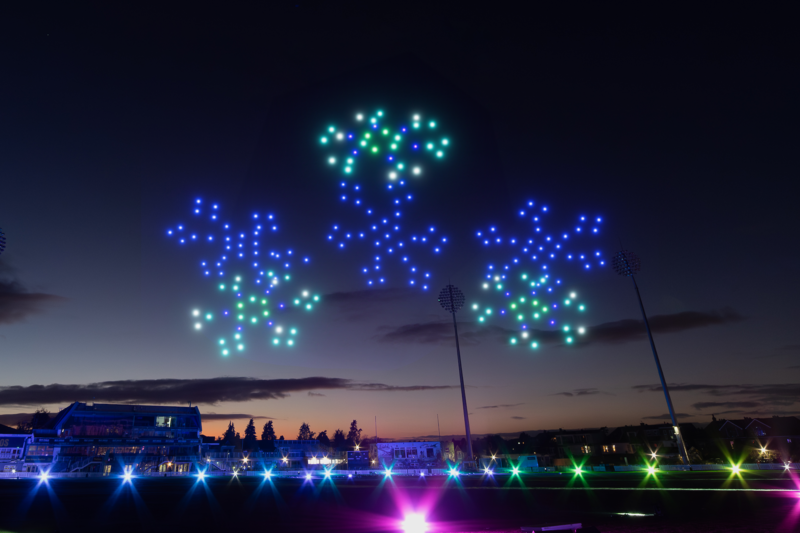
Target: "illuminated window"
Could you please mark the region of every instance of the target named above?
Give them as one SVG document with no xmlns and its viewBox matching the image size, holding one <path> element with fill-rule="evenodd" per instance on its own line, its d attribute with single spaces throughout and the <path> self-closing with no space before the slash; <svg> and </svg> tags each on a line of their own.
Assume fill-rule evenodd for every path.
<svg viewBox="0 0 800 533">
<path fill-rule="evenodd" d="M 602 448 L 604 453 L 608 453 L 609 451 L 609 446 L 605 445 L 604 444 Z"/>
</svg>

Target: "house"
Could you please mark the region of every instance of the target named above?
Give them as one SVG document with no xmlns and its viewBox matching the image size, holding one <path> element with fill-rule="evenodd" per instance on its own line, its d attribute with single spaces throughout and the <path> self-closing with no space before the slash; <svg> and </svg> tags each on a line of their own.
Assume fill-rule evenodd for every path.
<svg viewBox="0 0 800 533">
<path fill-rule="evenodd" d="M 601 455 L 602 445 L 606 442 L 607 428 L 586 430 L 584 429 L 578 430 L 566 431 L 561 429 L 557 432 L 548 433 L 546 437 L 550 440 L 551 448 L 555 449 L 554 457 L 561 459 L 570 459 L 574 457 L 593 456 Z"/>
<path fill-rule="evenodd" d="M 800 455 L 800 419 L 794 416 L 782 417 L 778 416 L 758 418 L 745 417 L 741 419 L 717 419 L 712 415 L 712 422 L 704 429 L 709 448 L 714 446 L 729 453 L 736 450 L 750 460 L 767 462 L 778 461 L 787 462 Z"/>
</svg>

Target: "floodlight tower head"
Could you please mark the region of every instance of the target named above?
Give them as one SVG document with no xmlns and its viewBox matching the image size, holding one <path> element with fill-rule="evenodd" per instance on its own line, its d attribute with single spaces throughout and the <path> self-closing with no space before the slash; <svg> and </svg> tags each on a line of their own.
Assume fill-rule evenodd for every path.
<svg viewBox="0 0 800 533">
<path fill-rule="evenodd" d="M 463 307 L 465 300 L 463 292 L 453 285 L 448 285 L 440 291 L 438 298 L 439 303 L 444 309 L 450 313 L 455 313 Z"/>
<path fill-rule="evenodd" d="M 6 241 L 4 233 L 0 227 L 0 253 L 1 255 L 4 250 L 6 245 Z"/>
<path fill-rule="evenodd" d="M 617 274 L 628 277 L 632 276 L 640 271 L 640 259 L 633 253 L 626 250 L 621 250 L 615 254 L 613 258 L 613 267 Z"/>
</svg>

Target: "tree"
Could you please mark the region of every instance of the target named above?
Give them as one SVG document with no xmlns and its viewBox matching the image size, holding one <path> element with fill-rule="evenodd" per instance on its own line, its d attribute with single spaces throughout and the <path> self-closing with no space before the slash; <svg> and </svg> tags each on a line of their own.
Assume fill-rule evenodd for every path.
<svg viewBox="0 0 800 533">
<path fill-rule="evenodd" d="M 247 450 L 252 450 L 256 445 L 256 429 L 254 425 L 253 419 L 250 419 L 249 423 L 246 428 L 244 433 L 245 433 L 243 448 Z"/>
<path fill-rule="evenodd" d="M 353 446 L 358 443 L 361 439 L 361 434 L 362 430 L 358 428 L 356 420 L 353 420 L 351 424 L 350 429 L 347 436 L 348 445 Z"/>
<path fill-rule="evenodd" d="M 229 420 L 229 424 L 228 428 L 224 433 L 221 438 L 222 444 L 227 445 L 231 445 L 235 444 L 237 434 L 235 430 L 233 422 Z"/>
<path fill-rule="evenodd" d="M 333 444 L 334 448 L 341 448 L 345 447 L 346 443 L 346 438 L 344 433 L 342 429 L 338 429 L 334 431 Z"/>
<path fill-rule="evenodd" d="M 274 429 L 272 420 L 270 420 L 264 425 L 261 437 L 261 441 L 273 441 L 276 439 L 276 435 Z"/>
<path fill-rule="evenodd" d="M 311 431 L 309 426 L 307 423 L 303 422 L 300 428 L 297 440 L 314 440 L 315 433 Z"/>
<path fill-rule="evenodd" d="M 322 446 L 326 447 L 330 447 L 331 446 L 331 442 L 328 436 L 327 435 L 327 430 L 324 430 L 318 434 L 317 438 Z"/>
<path fill-rule="evenodd" d="M 31 419 L 27 421 L 20 421 L 17 425 L 17 429 L 25 431 L 30 431 L 34 429 L 40 429 L 44 427 L 50 419 L 50 413 L 44 408 L 39 408 L 31 415 Z"/>
</svg>

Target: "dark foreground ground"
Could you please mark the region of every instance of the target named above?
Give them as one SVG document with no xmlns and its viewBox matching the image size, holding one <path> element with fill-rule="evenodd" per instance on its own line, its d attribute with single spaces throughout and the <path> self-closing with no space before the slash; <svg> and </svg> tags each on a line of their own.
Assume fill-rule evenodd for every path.
<svg viewBox="0 0 800 533">
<path fill-rule="evenodd" d="M 403 531 L 400 523 L 405 511 L 425 512 L 433 532 L 520 531 L 520 527 L 549 522 L 580 522 L 606 532 L 800 532 L 800 483 L 796 473 L 746 473 L 741 476 L 722 472 L 689 472 L 649 476 L 638 473 L 548 474 L 514 477 L 446 479 L 442 477 L 422 479 L 396 477 L 388 481 L 382 478 L 324 480 L 243 478 L 169 478 L 136 478 L 129 484 L 118 478 L 94 479 L 58 479 L 43 483 L 36 480 L 0 480 L 0 531 L 163 531 L 168 532 L 201 531 L 231 532 L 236 531 Z M 657 514 L 661 516 L 621 516 L 613 513 Z"/>
</svg>

